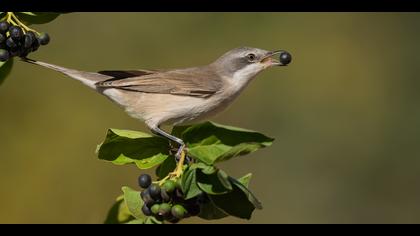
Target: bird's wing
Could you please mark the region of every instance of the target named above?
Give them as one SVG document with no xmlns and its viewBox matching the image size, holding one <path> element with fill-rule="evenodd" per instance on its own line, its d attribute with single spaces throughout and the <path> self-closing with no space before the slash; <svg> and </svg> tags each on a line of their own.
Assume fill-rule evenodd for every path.
<svg viewBox="0 0 420 236">
<path fill-rule="evenodd" d="M 96 83 L 96 86 L 100 88 L 113 88 L 125 90 L 149 93 L 171 94 L 206 98 L 211 96 L 221 89 L 222 85 L 222 79 L 218 76 L 206 70 L 196 70 L 192 73 L 193 70 L 184 70 L 160 71 L 148 71 L 144 70 L 132 71 L 103 71 L 98 73 L 114 76 L 114 78 Z"/>
<path fill-rule="evenodd" d="M 114 80 L 118 79 L 122 79 L 140 76 L 156 73 L 158 71 L 150 70 L 127 70 L 123 71 L 119 70 L 108 70 L 106 71 L 99 71 L 98 73 L 103 75 L 112 76 Z"/>
</svg>

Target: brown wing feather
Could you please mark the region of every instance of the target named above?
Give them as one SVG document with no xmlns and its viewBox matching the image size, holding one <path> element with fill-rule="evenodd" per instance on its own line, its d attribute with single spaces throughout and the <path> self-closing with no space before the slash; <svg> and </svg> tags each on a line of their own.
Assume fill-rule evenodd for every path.
<svg viewBox="0 0 420 236">
<path fill-rule="evenodd" d="M 172 94 L 179 95 L 201 97 L 209 97 L 221 89 L 222 85 L 222 79 L 218 76 L 205 68 L 198 70 L 194 69 L 174 70 L 172 71 L 158 72 L 120 79 L 115 78 L 97 83 L 97 86 L 103 88 L 113 88 L 148 93 Z M 117 74 L 124 74 L 121 71 Z M 126 73 L 132 72 L 131 70 Z"/>
</svg>

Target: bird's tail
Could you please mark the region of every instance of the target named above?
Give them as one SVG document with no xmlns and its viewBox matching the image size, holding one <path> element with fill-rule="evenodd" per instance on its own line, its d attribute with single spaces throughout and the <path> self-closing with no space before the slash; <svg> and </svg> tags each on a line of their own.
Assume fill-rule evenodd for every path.
<svg viewBox="0 0 420 236">
<path fill-rule="evenodd" d="M 50 69 L 60 72 L 68 76 L 81 82 L 87 86 L 91 88 L 96 89 L 96 83 L 102 81 L 112 78 L 111 76 L 108 76 L 97 73 L 81 71 L 67 68 L 47 63 L 30 59 L 28 58 L 22 58 L 22 61 L 33 64 L 37 65 Z"/>
</svg>

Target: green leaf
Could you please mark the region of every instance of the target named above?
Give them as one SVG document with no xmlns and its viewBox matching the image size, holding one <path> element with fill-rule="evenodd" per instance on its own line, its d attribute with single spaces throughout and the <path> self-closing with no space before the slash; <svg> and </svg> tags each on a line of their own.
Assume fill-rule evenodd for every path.
<svg viewBox="0 0 420 236">
<path fill-rule="evenodd" d="M 208 202 L 202 205 L 201 206 L 200 212 L 198 216 L 203 219 L 209 220 L 213 220 L 220 219 L 227 217 L 228 215 L 221 210 L 215 205 L 211 199 Z"/>
<path fill-rule="evenodd" d="M 145 217 L 141 210 L 142 207 L 144 203 L 143 202 L 140 196 L 140 192 L 132 189 L 128 187 L 125 186 L 121 188 L 124 194 L 124 202 L 128 210 L 131 214 L 133 216 L 137 219 L 144 219 Z"/>
<path fill-rule="evenodd" d="M 258 209 L 262 209 L 262 204 L 248 188 L 249 183 L 252 176 L 252 174 L 250 173 L 246 175 L 237 180 L 231 177 L 229 177 L 230 182 L 235 185 L 240 189 L 248 196 L 248 200 Z"/>
<path fill-rule="evenodd" d="M 16 12 L 15 14 L 19 19 L 20 20 L 28 24 L 42 24 L 50 22 L 57 18 L 60 14 L 61 13 L 55 12 Z"/>
<path fill-rule="evenodd" d="M 217 176 L 221 184 L 227 189 L 232 190 L 232 186 L 230 180 L 229 182 L 229 177 L 226 172 L 222 171 L 224 170 L 220 170 L 217 172 Z"/>
<path fill-rule="evenodd" d="M 3 82 L 10 72 L 12 68 L 13 64 L 13 59 L 9 59 L 8 61 L 4 62 L 0 62 L 0 85 Z"/>
<path fill-rule="evenodd" d="M 200 163 L 195 163 L 190 166 L 190 168 L 195 169 L 199 169 L 205 174 L 210 175 L 216 172 L 217 170 L 214 166 L 199 162 Z"/>
<path fill-rule="evenodd" d="M 119 224 L 128 222 L 134 219 L 134 218 L 129 211 L 125 203 L 124 204 L 124 199 L 122 195 L 117 198 L 117 199 L 109 211 L 106 219 L 104 223 L 107 224 Z"/>
<path fill-rule="evenodd" d="M 167 140 L 163 138 L 136 131 L 109 129 L 105 140 L 97 149 L 99 159 L 103 160 L 110 161 L 114 164 L 119 165 L 134 163 L 141 169 L 147 169 L 160 164 L 166 160 L 169 155 L 169 144 Z"/>
<path fill-rule="evenodd" d="M 169 157 L 170 158 L 166 158 L 166 159 L 162 164 L 157 167 L 155 172 L 159 179 L 163 179 L 165 177 L 176 168 L 176 163 L 175 158 Z"/>
<path fill-rule="evenodd" d="M 189 126 L 180 126 L 174 127 L 172 134 L 182 139 L 186 142 L 188 149 L 188 154 L 201 161 L 209 165 L 213 165 L 217 162 L 225 161 L 237 156 L 241 156 L 271 145 L 274 139 L 266 136 L 257 132 L 239 128 L 217 124 L 212 122 L 205 122 L 205 123 Z"/>
<path fill-rule="evenodd" d="M 248 174 L 238 179 L 239 182 L 243 185 L 247 187 L 249 187 L 249 184 L 252 177 L 252 173 L 248 173 Z"/>
<path fill-rule="evenodd" d="M 196 173 L 196 169 L 188 169 L 183 173 L 181 181 L 181 188 L 185 196 L 185 199 L 190 199 L 195 197 L 202 193 L 202 191 L 200 189 L 197 184 Z"/>
<path fill-rule="evenodd" d="M 125 224 L 144 224 L 145 222 L 145 220 L 143 219 L 134 219 L 130 221 Z"/>
<path fill-rule="evenodd" d="M 232 187 L 229 183 L 230 187 L 231 188 L 227 188 L 222 182 L 219 177 L 218 170 L 218 172 L 211 175 L 207 175 L 198 170 L 196 171 L 197 179 L 197 184 L 201 190 L 209 194 L 214 195 L 218 195 L 227 193 L 232 190 Z"/>
<path fill-rule="evenodd" d="M 156 217 L 151 216 L 149 218 L 148 216 L 144 222 L 144 224 L 161 224 L 164 223 L 160 221 L 155 218 Z"/>
<path fill-rule="evenodd" d="M 250 219 L 255 208 L 253 204 L 248 200 L 248 195 L 235 185 L 234 185 L 232 191 L 226 194 L 220 195 L 209 195 L 209 198 L 213 201 L 216 206 L 224 212 L 232 216 L 238 217 L 244 219 Z"/>
</svg>

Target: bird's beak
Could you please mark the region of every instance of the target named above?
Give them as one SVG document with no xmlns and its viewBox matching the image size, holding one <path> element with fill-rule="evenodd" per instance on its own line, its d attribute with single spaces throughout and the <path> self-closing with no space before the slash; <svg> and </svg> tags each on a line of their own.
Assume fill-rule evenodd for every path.
<svg viewBox="0 0 420 236">
<path fill-rule="evenodd" d="M 287 66 L 287 64 L 284 64 L 277 59 L 273 58 L 273 56 L 278 55 L 286 51 L 280 50 L 275 50 L 277 51 L 272 51 L 267 53 L 260 61 L 260 63 L 263 63 L 266 67 L 277 66 Z"/>
</svg>

